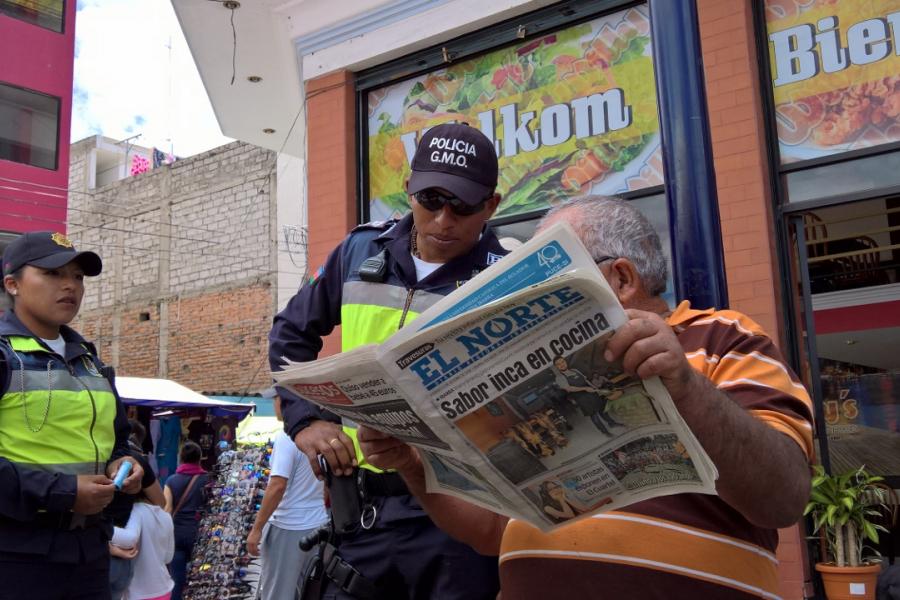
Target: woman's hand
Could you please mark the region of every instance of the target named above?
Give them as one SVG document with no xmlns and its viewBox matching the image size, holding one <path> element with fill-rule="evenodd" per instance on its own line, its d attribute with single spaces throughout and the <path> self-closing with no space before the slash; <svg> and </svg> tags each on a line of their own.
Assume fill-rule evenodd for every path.
<svg viewBox="0 0 900 600">
<path fill-rule="evenodd" d="M 78 475 L 77 480 L 76 498 L 72 509 L 76 514 L 91 515 L 101 512 L 112 500 L 115 490 L 112 480 L 103 475 Z"/>
<path fill-rule="evenodd" d="M 144 474 L 143 469 L 140 464 L 133 458 L 129 456 L 124 456 L 107 465 L 106 473 L 108 478 L 114 479 L 119 468 L 123 462 L 130 462 L 132 466 L 129 474 L 124 481 L 122 487 L 122 491 L 129 494 L 137 494 L 141 489 L 141 484 Z"/>
</svg>

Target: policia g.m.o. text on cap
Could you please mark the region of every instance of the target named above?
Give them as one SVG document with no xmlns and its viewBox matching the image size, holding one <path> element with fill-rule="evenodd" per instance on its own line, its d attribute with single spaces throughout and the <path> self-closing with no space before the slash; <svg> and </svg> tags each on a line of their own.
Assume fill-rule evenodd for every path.
<svg viewBox="0 0 900 600">
<path fill-rule="evenodd" d="M 13 306 L 0 317 L 0 572 L 2 600 L 25 597 L 58 600 L 110 598 L 108 541 L 113 529 L 100 513 L 113 498 L 115 488 L 111 479 L 123 461 L 132 462 L 132 471 L 122 488 L 131 494 L 139 491 L 144 470 L 127 454 L 129 427 L 124 410 L 115 391 L 113 372 L 101 363 L 93 346 L 67 325 L 78 313 L 84 292 L 84 277 L 98 275 L 102 268 L 100 257 L 92 252 L 78 252 L 63 234 L 50 232 L 29 232 L 16 239 L 3 251 L 3 287 Z"/>
<path fill-rule="evenodd" d="M 330 255 L 312 282 L 299 291 L 275 318 L 270 337 L 270 362 L 274 371 L 283 367 L 284 360 L 307 361 L 316 359 L 322 347 L 322 339 L 340 324 L 344 352 L 365 343 L 380 343 L 445 295 L 506 254 L 487 222 L 501 201 L 496 192 L 498 167 L 495 147 L 479 130 L 459 123 L 434 126 L 422 136 L 411 165 L 411 175 L 406 184 L 412 212 L 401 219 L 361 224 Z M 384 472 L 366 463 L 357 445 L 356 428 L 285 391 L 282 395 L 285 428 L 320 477 L 323 473 L 317 458 L 322 456 L 333 474 L 332 483 L 349 475 L 352 486 L 348 496 L 359 502 L 360 522 L 353 530 L 335 532 L 334 554 L 354 571 L 334 563 L 344 581 L 326 581 L 327 593 L 336 598 L 360 598 L 347 588 L 357 574 L 372 584 L 376 598 L 493 600 L 499 588 L 496 559 L 484 557 L 439 531 L 412 497 L 398 474 Z"/>
</svg>

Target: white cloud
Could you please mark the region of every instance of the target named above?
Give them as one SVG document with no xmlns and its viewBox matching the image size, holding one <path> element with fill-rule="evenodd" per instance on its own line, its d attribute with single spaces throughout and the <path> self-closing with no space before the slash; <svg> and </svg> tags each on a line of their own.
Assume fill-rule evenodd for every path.
<svg viewBox="0 0 900 600">
<path fill-rule="evenodd" d="M 76 21 L 76 52 L 74 75 L 73 117 L 71 139 L 76 141 L 97 133 L 120 139 L 141 133 L 135 143 L 146 147 L 155 146 L 183 157 L 192 155 L 231 141 L 222 135 L 170 2 L 163 0 L 79 0 Z"/>
</svg>

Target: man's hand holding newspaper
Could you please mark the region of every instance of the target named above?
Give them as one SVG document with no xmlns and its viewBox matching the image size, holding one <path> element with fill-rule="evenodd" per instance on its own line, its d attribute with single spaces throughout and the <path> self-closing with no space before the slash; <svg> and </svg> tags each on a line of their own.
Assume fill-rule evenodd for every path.
<svg viewBox="0 0 900 600">
<path fill-rule="evenodd" d="M 673 332 L 657 314 L 624 310 L 589 255 L 567 225 L 557 225 L 542 233 L 427 310 L 380 346 L 368 346 L 273 373 L 277 384 L 361 426 L 359 436 L 373 465 L 411 471 L 423 467 L 428 492 L 453 495 L 501 514 L 524 519 L 545 530 L 596 511 L 621 507 L 650 497 L 685 492 L 714 493 L 716 470 L 678 413 L 666 387 L 678 398 L 687 398 L 696 382 Z"/>
</svg>

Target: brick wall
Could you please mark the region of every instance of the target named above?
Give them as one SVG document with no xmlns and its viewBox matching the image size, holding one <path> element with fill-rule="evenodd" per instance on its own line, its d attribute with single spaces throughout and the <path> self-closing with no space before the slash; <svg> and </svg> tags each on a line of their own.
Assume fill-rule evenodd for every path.
<svg viewBox="0 0 900 600">
<path fill-rule="evenodd" d="M 268 385 L 267 338 L 272 318 L 272 291 L 269 285 L 255 285 L 178 297 L 152 304 L 139 304 L 121 308 L 115 311 L 101 310 L 82 314 L 74 325 L 85 337 L 96 344 L 102 358 L 115 365 L 119 375 L 145 377 L 165 376 L 200 392 L 239 395 L 256 392 Z M 161 339 L 166 348 L 164 366 L 160 364 Z M 119 358 L 113 359 L 114 348 Z"/>
<path fill-rule="evenodd" d="M 750 316 L 776 339 L 782 339 L 779 295 L 781 282 L 777 276 L 778 271 L 766 149 L 765 124 L 757 60 L 751 0 L 698 0 L 698 8 L 716 177 L 730 306 Z M 781 595 L 786 600 L 802 600 L 808 568 L 800 526 L 781 530 L 778 552 Z"/>
<path fill-rule="evenodd" d="M 182 297 L 169 303 L 169 325 L 168 370 L 170 378 L 180 381 L 192 381 L 194 389 L 210 392 L 236 392 L 240 395 L 269 386 L 268 349 L 268 335 L 272 319 L 272 291 L 269 286 L 257 285 L 190 297 Z M 215 345 L 209 343 L 210 338 L 217 340 Z"/>
<path fill-rule="evenodd" d="M 756 47 L 751 4 L 748 0 L 698 0 L 698 6 L 713 148 L 730 303 L 732 307 L 750 316 L 772 335 L 782 339 L 778 295 L 780 287 L 771 204 L 768 183 L 770 175 L 767 166 L 764 116 L 756 55 Z"/>
<path fill-rule="evenodd" d="M 104 261 L 104 273 L 87 281 L 85 299 L 75 326 L 98 345 L 102 359 L 115 366 L 122 376 L 169 377 L 197 391 L 236 394 L 255 392 L 268 385 L 267 336 L 275 309 L 275 266 L 274 201 L 272 168 L 274 153 L 239 141 L 91 191 L 86 188 L 93 138 L 73 145 L 70 186 L 77 191 L 70 202 L 69 233 L 77 247 L 98 250 Z"/>
<path fill-rule="evenodd" d="M 309 81 L 306 88 L 307 103 L 308 181 L 309 264 L 312 271 L 323 264 L 329 252 L 339 244 L 357 221 L 355 98 L 352 72 L 341 71 Z M 340 351 L 339 330 L 326 340 L 321 356 Z"/>
<path fill-rule="evenodd" d="M 145 173 L 90 191 L 86 189 L 84 170 L 89 159 L 90 145 L 80 142 L 73 147 L 70 188 L 76 190 L 69 204 L 69 235 L 77 244 L 98 250 L 104 260 L 104 271 L 85 296 L 85 310 L 152 297 L 156 294 L 196 292 L 235 279 L 271 277 L 275 240 L 270 221 L 274 208 L 273 203 L 271 167 L 275 159 L 273 152 L 241 142 L 235 142 Z"/>
</svg>

